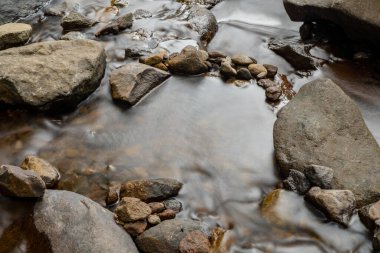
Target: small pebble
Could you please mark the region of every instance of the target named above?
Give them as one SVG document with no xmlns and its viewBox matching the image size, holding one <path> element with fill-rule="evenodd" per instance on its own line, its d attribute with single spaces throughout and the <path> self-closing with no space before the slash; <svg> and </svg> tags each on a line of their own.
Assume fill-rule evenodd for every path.
<svg viewBox="0 0 380 253">
<path fill-rule="evenodd" d="M 165 205 L 163 203 L 159 202 L 152 202 L 148 204 L 152 211 L 152 213 L 159 213 L 165 210 Z"/>
<path fill-rule="evenodd" d="M 176 212 L 170 209 L 167 209 L 162 212 L 157 214 L 158 216 L 161 220 L 162 221 L 166 220 L 173 219 L 176 217 Z"/>
<path fill-rule="evenodd" d="M 148 223 L 154 225 L 156 225 L 160 223 L 161 221 L 160 217 L 157 215 L 151 215 L 149 216 L 148 217 Z"/>
<path fill-rule="evenodd" d="M 165 206 L 166 209 L 168 209 L 172 210 L 177 213 L 181 212 L 183 207 L 182 208 L 182 203 L 179 201 L 175 199 L 168 199 L 163 202 Z"/>
<path fill-rule="evenodd" d="M 148 225 L 146 220 L 141 220 L 139 221 L 127 223 L 124 225 L 124 229 L 133 237 L 135 237 L 141 234 L 146 230 L 147 226 Z"/>
</svg>

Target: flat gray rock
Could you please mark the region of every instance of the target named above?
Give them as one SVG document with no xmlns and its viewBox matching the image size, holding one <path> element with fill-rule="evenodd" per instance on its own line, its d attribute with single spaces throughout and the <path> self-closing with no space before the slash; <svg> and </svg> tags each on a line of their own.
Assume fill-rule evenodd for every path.
<svg viewBox="0 0 380 253">
<path fill-rule="evenodd" d="M 0 52 L 0 102 L 11 105 L 35 108 L 41 110 L 68 110 L 74 108 L 83 100 L 87 98 L 99 85 L 104 73 L 106 64 L 106 57 L 104 49 L 100 43 L 89 40 L 75 40 L 73 41 L 54 41 L 37 43 L 21 47 L 8 49 Z"/>
<path fill-rule="evenodd" d="M 98 253 L 109 252 L 132 253 L 139 253 L 135 245 L 128 233 L 120 226 L 115 223 L 112 213 L 91 200 L 85 197 L 75 193 L 66 191 L 61 191 L 47 190 L 43 198 L 35 204 L 33 214 L 33 224 L 38 233 L 45 239 L 43 240 L 36 240 L 31 246 L 36 252 L 79 253 L 87 252 Z"/>
<path fill-rule="evenodd" d="M 313 164 L 329 167 L 334 170 L 334 176 L 331 185 L 333 189 L 344 189 L 351 190 L 355 195 L 358 205 L 361 206 L 375 202 L 380 199 L 380 147 L 368 129 L 356 104 L 333 82 L 327 79 L 322 79 L 311 82 L 302 87 L 299 92 L 278 114 L 278 118 L 274 126 L 274 139 L 275 155 L 282 174 L 286 176 L 291 168 L 303 172 L 306 167 Z"/>
<path fill-rule="evenodd" d="M 50 1 L 48 0 L 1 0 L 0 9 L 0 25 L 3 24 L 13 22 L 21 18 L 22 18 L 26 17 L 35 13 L 48 2 Z"/>
<path fill-rule="evenodd" d="M 134 105 L 153 89 L 159 85 L 168 78 L 171 77 L 169 73 L 161 70 L 144 64 L 138 63 L 130 63 L 125 65 L 120 68 L 113 71 L 110 76 L 110 83 L 112 94 L 112 98 L 116 101 L 125 103 L 129 105 Z"/>
<path fill-rule="evenodd" d="M 318 0 L 284 0 L 285 9 L 290 17 L 293 21 L 312 21 L 327 20 L 340 26 L 346 33 L 350 37 L 357 40 L 366 40 L 377 44 L 380 40 L 380 17 L 379 13 L 380 9 L 380 1 L 368 0 Z"/>
</svg>

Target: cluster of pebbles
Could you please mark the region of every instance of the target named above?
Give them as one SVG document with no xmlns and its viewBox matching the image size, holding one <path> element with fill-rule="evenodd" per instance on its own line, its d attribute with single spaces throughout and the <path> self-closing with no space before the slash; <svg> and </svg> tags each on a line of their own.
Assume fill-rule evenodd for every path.
<svg viewBox="0 0 380 253">
<path fill-rule="evenodd" d="M 105 201 L 107 205 L 113 207 L 116 222 L 124 227 L 124 228 L 131 236 L 135 237 L 141 234 L 147 229 L 160 223 L 165 220 L 175 219 L 177 213 L 182 212 L 182 203 L 174 198 L 178 193 L 182 187 L 183 184 L 173 179 L 151 179 L 149 180 L 137 180 L 129 181 L 119 186 L 118 185 L 110 187 Z"/>
</svg>

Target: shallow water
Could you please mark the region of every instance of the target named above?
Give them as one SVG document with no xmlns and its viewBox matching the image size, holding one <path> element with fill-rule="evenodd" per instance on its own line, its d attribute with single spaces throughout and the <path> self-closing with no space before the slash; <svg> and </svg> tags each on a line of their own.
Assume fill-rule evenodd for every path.
<svg viewBox="0 0 380 253">
<path fill-rule="evenodd" d="M 133 108 L 123 109 L 113 104 L 108 86 L 108 73 L 128 61 L 124 59 L 124 48 L 137 45 L 148 50 L 157 50 L 157 45 L 173 52 L 188 44 L 195 44 L 198 38 L 181 20 L 186 11 L 177 2 L 163 1 L 133 0 L 119 13 L 126 13 L 140 8 L 149 10 L 155 15 L 150 19 L 137 20 L 132 30 L 144 28 L 144 32 L 131 34 L 127 31 L 119 35 L 102 38 L 107 51 L 108 61 L 107 71 L 100 88 L 73 113 L 60 116 L 50 116 L 15 110 L 1 109 L 0 114 L 0 158 L 2 163 L 19 164 L 27 154 L 36 154 L 46 159 L 59 168 L 63 177 L 58 188 L 74 191 L 88 196 L 102 204 L 105 192 L 109 185 L 139 178 L 172 177 L 183 181 L 185 185 L 179 196 L 186 210 L 179 216 L 195 218 L 230 229 L 224 240 L 229 252 L 371 252 L 371 244 L 365 229 L 355 215 L 350 226 L 347 230 L 325 219 L 295 194 L 285 193 L 281 198 L 273 197 L 271 201 L 278 213 L 262 214 L 259 205 L 264 196 L 274 189 L 279 180 L 274 159 L 272 130 L 278 108 L 266 103 L 264 91 L 253 83 L 240 88 L 224 82 L 219 77 L 172 77 Z M 212 9 L 219 22 L 219 31 L 209 45 L 208 50 L 219 50 L 228 54 L 243 53 L 253 56 L 260 62 L 279 66 L 280 73 L 285 74 L 297 90 L 308 81 L 322 77 L 332 78 L 357 102 L 369 127 L 376 139 L 380 142 L 380 84 L 373 76 L 373 71 L 357 63 L 335 57 L 321 48 L 314 49 L 316 54 L 333 60 L 306 76 L 301 75 L 282 58 L 266 48 L 270 38 L 298 37 L 299 23 L 290 22 L 280 0 L 226 0 Z M 7 245 L 8 252 L 25 252 L 28 236 L 13 242 L 6 231 L 19 229 L 17 222 L 26 211 L 24 202 L 3 199 L 0 203 L 0 245 Z M 113 18 L 118 10 L 109 7 L 109 0 L 67 0 L 67 9 L 73 8 L 104 23 Z M 41 14 L 24 20 L 35 25 L 31 42 L 58 39 L 62 33 L 58 17 L 45 17 Z M 102 23 L 94 28 L 84 31 L 90 39 Z M 58 5 L 62 0 L 54 1 L 52 5 Z"/>
</svg>

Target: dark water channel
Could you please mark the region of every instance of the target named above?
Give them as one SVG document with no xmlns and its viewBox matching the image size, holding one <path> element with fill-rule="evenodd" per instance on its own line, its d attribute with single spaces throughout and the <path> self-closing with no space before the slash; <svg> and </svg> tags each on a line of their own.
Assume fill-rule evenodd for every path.
<svg viewBox="0 0 380 253">
<path fill-rule="evenodd" d="M 173 76 L 132 109 L 122 109 L 112 102 L 108 85 L 108 73 L 129 60 L 124 60 L 124 48 L 135 46 L 155 51 L 159 46 L 172 52 L 181 50 L 184 45 L 197 43 L 196 36 L 180 21 L 184 11 L 178 3 L 170 1 L 131 0 L 127 7 L 120 9 L 120 14 L 140 9 L 148 9 L 154 14 L 153 18 L 136 20 L 133 27 L 134 33 L 127 31 L 117 36 L 109 36 L 101 39 L 107 49 L 108 61 L 107 73 L 103 80 L 100 88 L 73 113 L 60 116 L 50 116 L 16 110 L 0 109 L 0 163 L 19 164 L 27 154 L 35 154 L 48 160 L 61 171 L 62 177 L 59 188 L 81 193 L 103 204 L 104 194 L 110 185 L 138 178 L 173 177 L 186 183 L 179 196 L 186 209 L 180 216 L 195 218 L 230 229 L 225 238 L 226 251 L 243 253 L 274 252 L 278 253 L 331 252 L 371 252 L 371 243 L 365 229 L 355 215 L 350 227 L 346 229 L 327 221 L 303 202 L 303 198 L 291 193 L 282 194 L 280 198 L 272 196 L 277 210 L 272 210 L 269 219 L 260 212 L 260 203 L 264 196 L 274 189 L 279 180 L 274 159 L 272 130 L 280 104 L 274 107 L 266 102 L 264 91 L 253 83 L 243 87 L 225 83 L 219 77 L 191 77 Z M 307 75 L 301 75 L 282 58 L 268 49 L 268 41 L 272 38 L 298 37 L 298 29 L 301 24 L 292 22 L 288 18 L 280 0 L 226 0 L 212 9 L 219 23 L 219 31 L 208 46 L 208 50 L 218 50 L 228 54 L 243 53 L 254 56 L 259 62 L 277 65 L 296 90 L 309 81 L 321 77 L 331 77 L 357 102 L 369 127 L 376 139 L 380 142 L 380 82 L 375 79 L 372 71 L 361 64 L 335 56 L 321 48 L 313 48 L 315 55 L 326 58 L 330 61 Z M 0 252 L 26 252 L 28 235 L 13 239 L 18 233 L 20 217 L 28 213 L 25 202 L 6 199 L 0 199 Z M 67 0 L 66 9 L 75 9 L 102 22 L 106 22 L 114 17 L 118 10 L 111 7 L 108 0 Z M 45 17 L 41 14 L 24 20 L 34 25 L 32 42 L 60 39 L 61 34 L 60 17 Z M 96 28 L 85 30 L 86 37 L 92 38 Z M 52 5 L 57 6 L 63 1 L 54 0 Z"/>
</svg>

